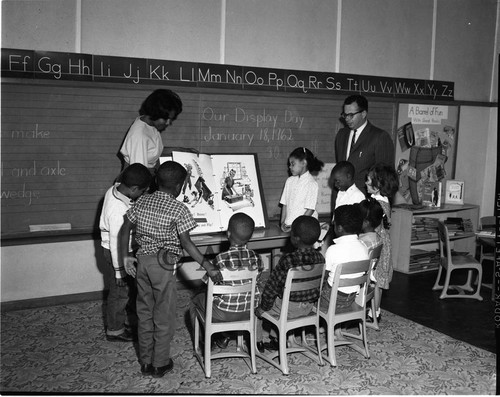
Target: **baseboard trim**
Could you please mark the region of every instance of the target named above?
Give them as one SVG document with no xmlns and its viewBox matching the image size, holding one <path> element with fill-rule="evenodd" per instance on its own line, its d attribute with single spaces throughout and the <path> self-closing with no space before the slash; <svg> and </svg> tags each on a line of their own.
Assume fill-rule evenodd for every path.
<svg viewBox="0 0 500 397">
<path fill-rule="evenodd" d="M 96 300 L 104 300 L 107 295 L 108 290 L 103 290 L 97 291 L 63 295 L 29 299 L 4 302 L 1 302 L 1 312 L 4 312 L 53 306 L 78 303 Z M 190 280 L 189 284 L 181 281 L 177 282 L 177 287 L 179 290 L 186 289 L 195 289 L 202 284 L 200 280 Z"/>
<path fill-rule="evenodd" d="M 55 306 L 65 304 L 70 304 L 96 300 L 103 300 L 107 291 L 94 291 L 91 292 L 72 294 L 38 298 L 4 302 L 1 303 L 1 311 L 3 312 L 44 307 L 51 306 Z"/>
</svg>

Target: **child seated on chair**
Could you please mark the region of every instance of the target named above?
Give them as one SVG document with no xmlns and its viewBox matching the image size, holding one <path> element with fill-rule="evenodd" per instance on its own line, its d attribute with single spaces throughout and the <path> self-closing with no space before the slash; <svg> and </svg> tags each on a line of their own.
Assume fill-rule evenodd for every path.
<svg viewBox="0 0 500 397">
<path fill-rule="evenodd" d="M 334 215 L 334 230 L 337 237 L 332 241 L 335 243 L 328 248 L 325 258 L 328 277 L 323 286 L 320 307 L 322 311 L 327 312 L 330 301 L 330 296 L 336 269 L 339 264 L 349 262 L 369 259 L 368 251 L 366 247 L 357 237 L 361 232 L 363 221 L 363 212 L 360 207 L 360 203 L 351 205 L 343 205 L 336 208 Z M 359 286 L 352 286 L 350 287 L 339 287 L 337 296 L 336 307 L 338 309 L 349 307 L 354 301 L 359 290 Z M 350 277 L 355 277 L 358 275 L 353 275 Z"/>
<path fill-rule="evenodd" d="M 280 259 L 278 263 L 273 269 L 263 289 L 260 306 L 256 310 L 256 315 L 259 319 L 263 313 L 267 311 L 271 314 L 280 314 L 282 305 L 282 298 L 288 271 L 292 268 L 302 267 L 307 269 L 311 269 L 315 266 L 323 266 L 325 262 L 323 255 L 313 248 L 320 234 L 321 229 L 318 220 L 309 216 L 302 215 L 296 218 L 291 225 L 291 242 L 295 248 L 293 252 L 284 254 Z M 288 318 L 295 318 L 305 316 L 312 312 L 315 304 L 319 297 L 319 289 L 313 289 L 309 290 L 292 292 L 290 296 Z M 275 338 L 272 342 L 264 343 L 263 336 L 262 320 L 257 320 L 257 333 L 256 337 L 258 350 L 263 353 L 265 347 L 269 350 L 278 350 L 278 343 Z"/>
<path fill-rule="evenodd" d="M 263 268 L 263 263 L 259 255 L 252 250 L 247 248 L 247 244 L 253 234 L 255 223 L 251 217 L 243 213 L 236 213 L 230 219 L 228 225 L 227 235 L 230 245 L 228 251 L 220 253 L 215 257 L 215 266 L 219 269 L 238 269 L 245 268 L 258 270 L 257 282 L 259 281 Z M 250 292 L 245 294 L 236 294 L 218 295 L 214 296 L 213 304 L 212 317 L 214 322 L 225 322 L 238 321 L 248 319 L 251 300 Z M 190 306 L 190 313 L 191 323 L 194 329 L 197 308 L 205 313 L 206 307 L 206 288 L 204 288 L 193 297 Z M 228 334 L 223 334 L 214 342 L 221 348 L 226 348 L 229 342 L 230 338 Z M 256 307 L 260 296 L 258 287 L 255 294 Z M 205 283 L 208 279 L 206 274 L 202 279 Z M 234 285 L 232 281 L 229 285 Z"/>
</svg>

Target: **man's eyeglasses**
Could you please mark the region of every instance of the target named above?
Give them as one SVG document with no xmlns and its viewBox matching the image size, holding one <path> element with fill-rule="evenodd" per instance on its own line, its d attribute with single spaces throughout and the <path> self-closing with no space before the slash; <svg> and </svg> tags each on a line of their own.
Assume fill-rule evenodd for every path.
<svg viewBox="0 0 500 397">
<path fill-rule="evenodd" d="M 340 115 L 342 119 L 352 119 L 355 115 L 363 112 L 365 110 L 360 110 L 360 111 L 353 113 L 347 113 L 347 114 L 343 112 Z"/>
</svg>

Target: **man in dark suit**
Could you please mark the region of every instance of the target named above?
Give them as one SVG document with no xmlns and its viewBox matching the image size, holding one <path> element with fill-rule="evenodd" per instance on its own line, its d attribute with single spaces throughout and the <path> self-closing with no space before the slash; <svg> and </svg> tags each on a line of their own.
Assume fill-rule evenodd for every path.
<svg viewBox="0 0 500 397">
<path fill-rule="evenodd" d="M 338 131 L 335 141 L 335 148 L 336 162 L 344 161 L 348 161 L 354 165 L 355 169 L 355 177 L 354 181 L 356 185 L 361 191 L 365 192 L 365 178 L 370 168 L 377 163 L 384 163 L 391 166 L 394 166 L 395 147 L 391 137 L 387 132 L 371 124 L 367 119 L 368 109 L 368 101 L 364 96 L 358 95 L 352 95 L 345 99 L 341 116 L 346 126 Z"/>
</svg>

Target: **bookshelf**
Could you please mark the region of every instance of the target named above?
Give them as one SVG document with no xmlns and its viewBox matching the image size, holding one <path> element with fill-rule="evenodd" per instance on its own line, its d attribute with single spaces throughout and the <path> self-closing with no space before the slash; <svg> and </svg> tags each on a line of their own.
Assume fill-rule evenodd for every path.
<svg viewBox="0 0 500 397">
<path fill-rule="evenodd" d="M 458 252 L 465 252 L 475 255 L 476 240 L 475 231 L 478 225 L 479 206 L 470 204 L 458 205 L 445 204 L 440 207 L 415 209 L 395 207 L 392 209 L 391 226 L 390 230 L 392 246 L 392 253 L 394 264 L 394 270 L 407 274 L 411 274 L 434 270 L 438 268 L 439 250 L 437 230 L 437 220 L 450 220 L 449 231 L 453 249 Z M 471 222 L 466 222 L 466 230 L 460 230 L 456 225 L 458 217 Z"/>
</svg>

